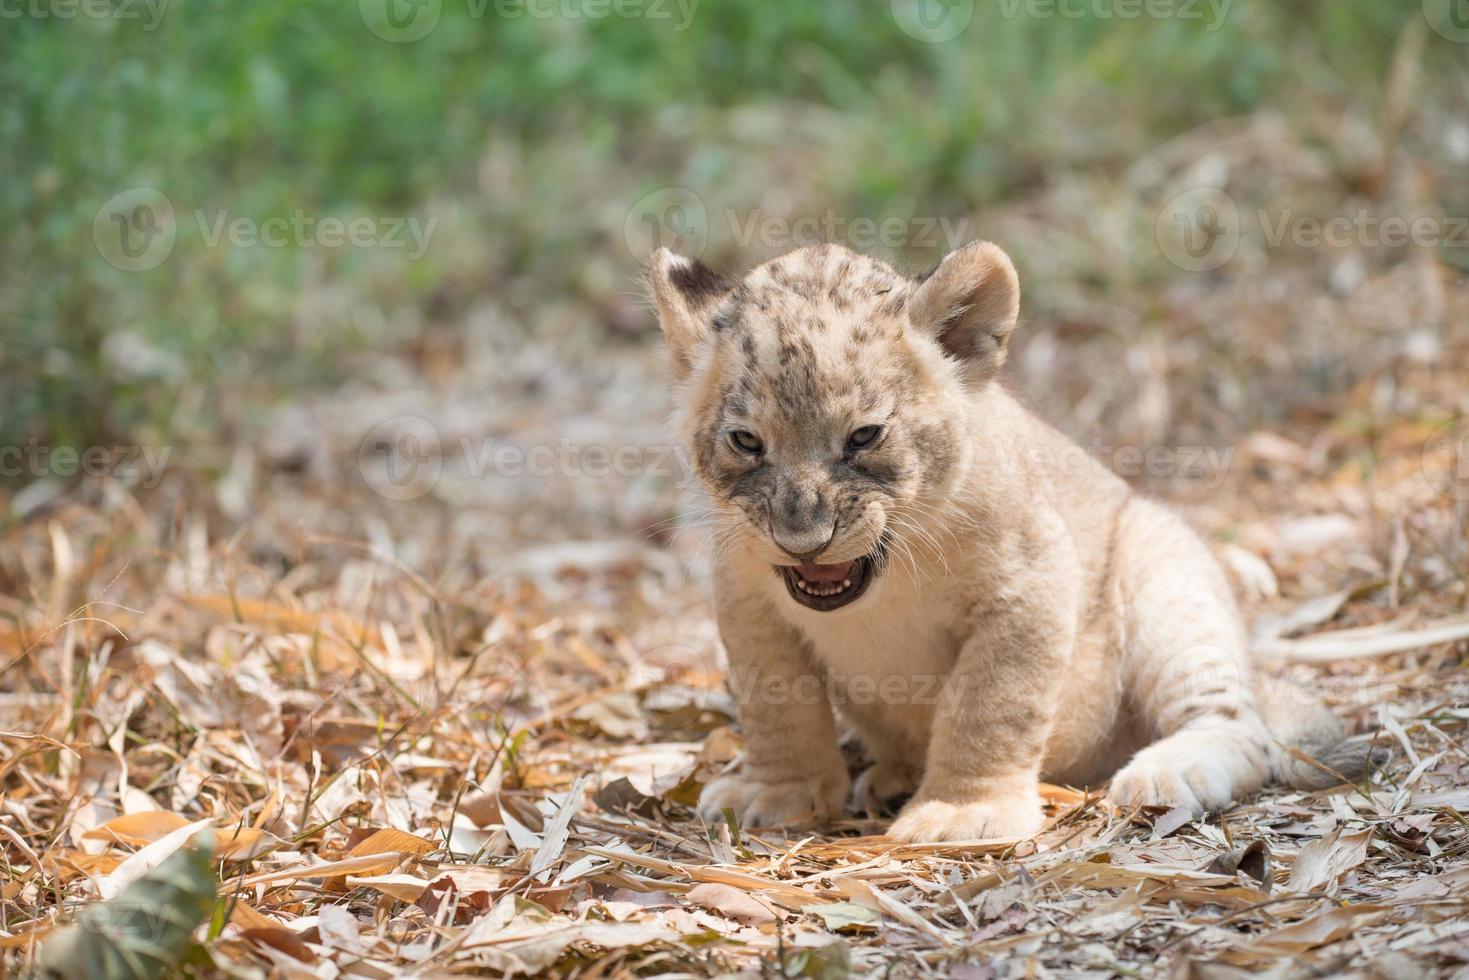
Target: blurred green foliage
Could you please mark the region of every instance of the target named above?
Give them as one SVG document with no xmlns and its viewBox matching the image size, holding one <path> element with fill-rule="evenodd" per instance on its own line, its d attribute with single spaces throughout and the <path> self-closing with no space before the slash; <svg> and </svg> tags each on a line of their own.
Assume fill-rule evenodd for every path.
<svg viewBox="0 0 1469 980">
<path fill-rule="evenodd" d="M 117 17 L 61 16 L 62 0 L 30 0 L 0 25 L 0 213 L 6 233 L 0 237 L 0 444 L 32 439 L 79 445 L 122 439 L 191 439 L 249 422 L 251 405 L 342 379 L 358 354 L 406 344 L 431 320 L 459 330 L 465 308 L 489 296 L 528 331 L 547 302 L 584 302 L 589 315 L 630 290 L 637 260 L 620 241 L 623 218 L 639 195 L 669 185 L 732 189 L 728 207 L 754 207 L 740 195 L 798 179 L 823 205 L 851 214 L 966 214 L 1070 169 L 1120 167 L 1160 141 L 1210 119 L 1320 97 L 1374 113 L 1395 40 L 1418 6 L 1381 0 L 1237 0 L 1214 31 L 1205 20 L 999 16 L 997 0 L 980 0 L 971 26 L 954 41 L 927 44 L 903 33 L 886 3 L 793 3 L 788 0 L 698 3 L 685 26 L 678 3 L 659 4 L 669 17 L 577 16 L 585 0 L 556 0 L 562 15 L 505 17 L 495 0 L 444 0 L 438 26 L 415 42 L 391 43 L 372 33 L 356 0 L 117 0 Z M 249 217 L 422 215 L 430 206 L 445 219 L 422 259 L 399 250 L 211 247 L 194 212 Z M 104 262 L 92 237 L 97 210 L 116 193 L 141 185 L 162 191 L 177 213 L 177 245 L 159 268 L 131 273 Z M 746 113 L 797 105 L 823 109 L 821 133 L 779 128 L 750 137 Z M 811 140 L 838 147 L 814 173 L 789 174 L 784 148 Z"/>
</svg>

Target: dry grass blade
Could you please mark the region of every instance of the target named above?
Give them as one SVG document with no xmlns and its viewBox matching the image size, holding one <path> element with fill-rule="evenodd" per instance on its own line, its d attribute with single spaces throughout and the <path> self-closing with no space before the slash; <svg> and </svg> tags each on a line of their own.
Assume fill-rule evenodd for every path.
<svg viewBox="0 0 1469 980">
<path fill-rule="evenodd" d="M 1469 639 L 1469 619 L 1457 617 L 1425 623 L 1420 629 L 1387 632 L 1376 632 L 1370 635 L 1345 637 L 1329 634 L 1295 641 L 1279 639 L 1256 646 L 1259 652 L 1287 663 L 1320 664 L 1338 661 L 1382 656 L 1418 650 L 1441 644 L 1450 644 Z"/>
</svg>

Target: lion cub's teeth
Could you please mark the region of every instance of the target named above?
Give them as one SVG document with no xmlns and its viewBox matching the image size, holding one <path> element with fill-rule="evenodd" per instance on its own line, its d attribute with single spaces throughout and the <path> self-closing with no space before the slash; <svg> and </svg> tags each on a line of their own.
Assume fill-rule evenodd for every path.
<svg viewBox="0 0 1469 980">
<path fill-rule="evenodd" d="M 797 575 L 796 580 L 797 587 L 807 594 L 816 597 L 831 597 L 841 594 L 852 587 L 852 579 L 844 579 L 840 584 L 834 583 L 812 583 Z"/>
</svg>

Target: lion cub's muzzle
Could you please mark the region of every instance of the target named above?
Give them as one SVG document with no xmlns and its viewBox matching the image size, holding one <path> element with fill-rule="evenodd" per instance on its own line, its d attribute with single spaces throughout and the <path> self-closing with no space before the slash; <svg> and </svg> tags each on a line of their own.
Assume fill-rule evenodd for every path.
<svg viewBox="0 0 1469 980">
<path fill-rule="evenodd" d="M 793 566 L 778 566 L 790 594 L 799 604 L 816 611 L 824 612 L 836 610 L 853 602 L 863 594 L 876 574 L 875 565 L 870 557 L 865 556 L 855 560 L 830 564 L 804 564 Z"/>
</svg>

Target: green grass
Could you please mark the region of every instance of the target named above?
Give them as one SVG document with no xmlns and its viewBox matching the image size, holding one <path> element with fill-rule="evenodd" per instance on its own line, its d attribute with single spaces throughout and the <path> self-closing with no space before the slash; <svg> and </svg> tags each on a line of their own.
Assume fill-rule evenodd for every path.
<svg viewBox="0 0 1469 980">
<path fill-rule="evenodd" d="M 444 0 L 442 21 L 424 39 L 399 45 L 378 39 L 348 0 L 173 0 L 152 32 L 139 20 L 7 19 L 0 45 L 0 209 L 2 445 L 31 439 L 77 445 L 121 439 L 202 439 L 251 418 L 250 406 L 343 378 L 360 356 L 399 345 L 429 322 L 463 330 L 459 316 L 477 298 L 490 297 L 530 331 L 546 295 L 585 306 L 589 329 L 608 300 L 627 291 L 637 260 L 620 241 L 623 215 L 644 192 L 671 185 L 696 187 L 713 210 L 755 208 L 766 191 L 799 182 L 802 206 L 856 215 L 964 215 L 1071 171 L 1118 170 L 1156 142 L 1212 119 L 1270 107 L 1289 114 L 1322 103 L 1375 116 L 1395 40 L 1417 9 L 1377 0 L 1271 3 L 1237 0 L 1219 31 L 1181 20 L 997 18 L 984 0 L 967 32 L 951 43 L 925 44 L 904 35 L 884 4 L 701 3 L 685 31 L 671 20 L 502 17 L 473 17 L 469 0 Z M 194 211 L 248 218 L 442 216 L 423 258 L 384 248 L 210 247 Z M 92 239 L 93 220 L 104 200 L 136 185 L 163 191 L 178 215 L 177 245 L 158 269 L 128 273 L 103 261 Z"/>
</svg>

